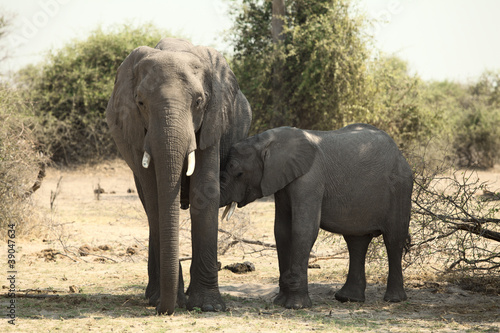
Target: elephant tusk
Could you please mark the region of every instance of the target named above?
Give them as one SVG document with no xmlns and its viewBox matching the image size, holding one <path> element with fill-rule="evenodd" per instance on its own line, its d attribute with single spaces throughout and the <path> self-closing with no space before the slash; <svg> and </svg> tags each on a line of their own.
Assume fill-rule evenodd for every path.
<svg viewBox="0 0 500 333">
<path fill-rule="evenodd" d="M 145 150 L 142 161 L 142 166 L 147 169 L 149 166 L 149 165 L 151 158 L 150 154 L 146 151 Z"/>
<path fill-rule="evenodd" d="M 193 174 L 195 167 L 195 151 L 192 151 L 188 156 L 188 166 L 186 174 L 186 176 L 190 176 Z"/>
<path fill-rule="evenodd" d="M 233 214 L 235 210 L 237 202 L 232 202 L 231 204 L 227 205 L 224 211 L 222 217 L 222 219 L 223 221 L 227 214 L 227 218 L 226 221 L 230 221 L 229 220 Z"/>
</svg>

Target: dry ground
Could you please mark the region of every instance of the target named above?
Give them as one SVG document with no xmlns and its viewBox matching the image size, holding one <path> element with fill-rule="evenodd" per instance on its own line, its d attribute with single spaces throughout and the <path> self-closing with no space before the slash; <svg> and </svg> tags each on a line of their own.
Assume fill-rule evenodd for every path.
<svg viewBox="0 0 500 333">
<path fill-rule="evenodd" d="M 409 269 L 405 272 L 408 301 L 392 305 L 382 301 L 387 264 L 379 261 L 367 265 L 368 282 L 367 301 L 363 304 L 338 303 L 333 296 L 344 280 L 348 264 L 345 245 L 339 236 L 331 237 L 323 233 L 314 248 L 312 260 L 320 267 L 308 270 L 313 308 L 303 310 L 288 310 L 272 305 L 272 300 L 277 293 L 278 267 L 275 249 L 264 246 L 244 243 L 226 233 L 220 233 L 220 261 L 223 266 L 238 262 L 251 261 L 257 270 L 244 274 L 236 274 L 224 269 L 219 272 L 220 288 L 229 310 L 223 313 L 203 313 L 178 309 L 173 316 L 156 316 L 153 308 L 148 306 L 143 296 L 147 280 L 146 266 L 148 226 L 129 170 L 122 161 L 113 161 L 96 166 L 72 170 L 49 169 L 42 186 L 33 198 L 42 222 L 30 236 L 17 236 L 16 325 L 9 325 L 6 320 L 0 321 L 0 332 L 75 332 L 84 331 L 107 332 L 206 332 L 215 330 L 225 332 L 257 331 L 261 332 L 290 331 L 463 332 L 500 332 L 500 296 L 494 293 L 476 293 L 440 279 L 434 266 L 413 271 Z M 262 200 L 237 211 L 231 221 L 221 223 L 220 227 L 236 237 L 273 244 L 273 201 Z M 181 212 L 181 257 L 190 258 L 189 221 L 187 213 Z M 500 171 L 494 170 L 481 176 L 500 186 Z M 2 311 L 6 312 L 8 282 L 4 279 L 2 283 Z M 189 259 L 183 261 L 184 278 L 189 281 Z M 6 250 L 2 252 L 2 263 L 6 262 Z M 97 196 L 94 191 L 100 188 L 105 192 Z"/>
</svg>

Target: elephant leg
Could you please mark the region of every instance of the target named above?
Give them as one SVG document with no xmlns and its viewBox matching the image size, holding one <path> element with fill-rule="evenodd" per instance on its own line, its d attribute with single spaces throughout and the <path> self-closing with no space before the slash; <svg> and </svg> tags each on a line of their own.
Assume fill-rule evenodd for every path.
<svg viewBox="0 0 500 333">
<path fill-rule="evenodd" d="M 386 292 L 384 296 L 384 301 L 395 302 L 405 301 L 407 298 L 403 283 L 402 265 L 401 265 L 403 250 L 409 238 L 408 232 L 411 212 L 411 188 L 402 188 L 398 188 L 397 196 L 398 200 L 393 201 L 393 206 L 390 210 L 392 213 L 387 222 L 389 226 L 383 235 L 388 257 L 389 269 Z"/>
<path fill-rule="evenodd" d="M 308 265 L 310 252 L 316 240 L 319 230 L 321 210 L 321 201 L 313 197 L 303 198 L 303 195 L 292 195 L 290 200 L 292 217 L 291 223 L 289 253 L 289 262 L 288 269 L 281 275 L 280 280 L 286 291 L 286 300 L 284 304 L 285 308 L 291 308 L 295 309 L 311 307 L 312 303 L 308 291 Z"/>
<path fill-rule="evenodd" d="M 153 222 L 152 220 L 154 215 L 158 216 L 158 212 L 155 213 L 153 207 L 149 207 L 150 212 L 148 212 L 148 206 L 146 203 L 145 193 L 142 187 L 138 176 L 134 172 L 134 179 L 138 195 L 146 213 L 148 217 L 149 229 L 148 261 L 148 284 L 146 288 L 145 296 L 149 301 L 150 305 L 155 306 L 159 297 L 159 266 L 158 257 L 155 252 L 156 244 L 155 246 L 154 232 L 152 226 Z M 145 182 L 144 175 L 143 176 L 143 182 Z"/>
<path fill-rule="evenodd" d="M 283 191 L 275 193 L 275 222 L 274 229 L 279 265 L 280 276 L 279 281 L 279 293 L 273 301 L 275 305 L 285 306 L 289 291 L 287 286 L 284 282 L 284 276 L 289 272 L 291 264 L 291 242 L 292 238 L 291 233 L 291 225 L 292 221 L 291 210 L 288 204 L 288 199 L 282 197 L 286 196 Z"/>
<path fill-rule="evenodd" d="M 406 300 L 407 296 L 403 284 L 402 266 L 401 265 L 403 249 L 406 241 L 406 237 L 391 237 L 391 235 L 383 234 L 384 242 L 387 250 L 389 266 L 389 271 L 386 292 L 384 296 L 384 300 L 390 302 L 398 302 Z"/>
<path fill-rule="evenodd" d="M 365 272 L 365 259 L 367 250 L 373 236 L 369 235 L 359 236 L 350 236 L 344 235 L 344 238 L 347 244 L 349 253 L 349 269 L 346 282 L 342 288 L 335 294 L 335 298 L 339 301 L 344 302 L 348 301 L 353 302 L 365 302 L 365 296 L 366 281 Z"/>
<path fill-rule="evenodd" d="M 218 227 L 218 215 L 220 194 L 219 181 L 219 147 L 217 145 L 196 151 L 196 167 L 190 181 L 190 206 L 192 229 L 192 259 L 190 271 L 191 276 L 187 309 L 199 308 L 203 311 L 225 311 L 225 304 L 220 294 L 218 286 L 217 245 Z"/>
</svg>

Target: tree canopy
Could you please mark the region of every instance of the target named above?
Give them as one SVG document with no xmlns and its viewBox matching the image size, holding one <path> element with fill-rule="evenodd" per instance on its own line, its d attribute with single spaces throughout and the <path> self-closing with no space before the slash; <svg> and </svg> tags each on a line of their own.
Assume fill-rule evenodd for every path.
<svg viewBox="0 0 500 333">
<path fill-rule="evenodd" d="M 284 18 L 283 43 L 273 44 L 271 29 L 272 15 L 272 1 L 243 0 L 240 6 L 234 4 L 232 14 L 235 23 L 229 38 L 234 46 L 233 69 L 240 82 L 243 92 L 251 102 L 255 120 L 253 131 L 265 130 L 271 125 L 288 125 L 312 129 L 334 129 L 344 124 L 353 109 L 362 110 L 366 109 L 366 101 L 363 97 L 366 78 L 366 62 L 369 56 L 368 39 L 364 32 L 364 17 L 355 11 L 348 0 L 299 0 L 286 2 L 286 14 Z M 274 103 L 283 103 L 280 108 L 284 114 L 278 115 L 273 101 L 273 72 L 278 62 L 282 71 L 280 95 L 280 99 L 274 99 Z"/>
</svg>

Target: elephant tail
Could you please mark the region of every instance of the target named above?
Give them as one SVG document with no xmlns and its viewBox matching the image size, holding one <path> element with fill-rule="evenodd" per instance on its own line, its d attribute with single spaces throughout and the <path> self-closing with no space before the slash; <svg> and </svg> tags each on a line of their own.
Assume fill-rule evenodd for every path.
<svg viewBox="0 0 500 333">
<path fill-rule="evenodd" d="M 409 252 L 411 248 L 414 244 L 411 243 L 411 237 L 409 234 L 405 240 L 404 249 L 403 257 L 404 256 Z"/>
</svg>

